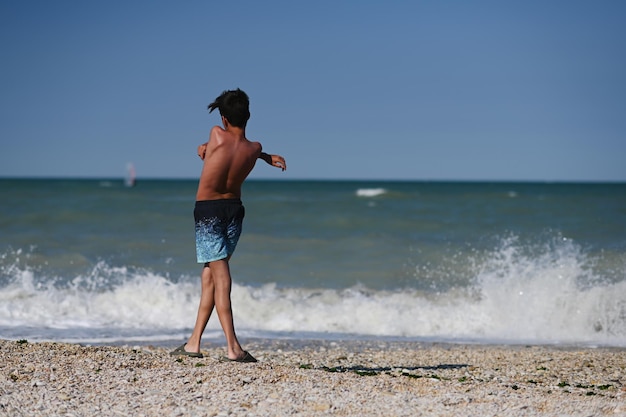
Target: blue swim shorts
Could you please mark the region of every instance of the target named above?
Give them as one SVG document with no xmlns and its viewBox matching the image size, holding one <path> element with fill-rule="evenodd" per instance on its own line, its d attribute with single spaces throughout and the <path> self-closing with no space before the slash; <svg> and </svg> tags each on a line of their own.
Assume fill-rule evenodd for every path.
<svg viewBox="0 0 626 417">
<path fill-rule="evenodd" d="M 241 234 L 243 221 L 245 213 L 244 207 L 240 199 L 222 199 L 214 200 L 196 201 L 194 210 L 197 263 L 205 263 L 223 259 L 233 254 Z"/>
</svg>

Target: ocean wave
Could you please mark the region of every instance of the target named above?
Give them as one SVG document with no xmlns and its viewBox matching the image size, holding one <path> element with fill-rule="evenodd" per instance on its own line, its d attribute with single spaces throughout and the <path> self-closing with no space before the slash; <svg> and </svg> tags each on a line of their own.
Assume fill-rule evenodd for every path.
<svg viewBox="0 0 626 417">
<path fill-rule="evenodd" d="M 387 190 L 383 188 L 361 188 L 356 190 L 356 195 L 359 197 L 376 197 L 387 193 Z"/>
<path fill-rule="evenodd" d="M 325 336 L 339 334 L 362 337 L 390 337 L 516 343 L 580 343 L 626 347 L 626 280 L 605 279 L 597 274 L 582 250 L 568 240 L 556 241 L 543 248 L 528 248 L 511 237 L 487 256 L 476 262 L 470 285 L 437 291 L 411 289 L 375 290 L 361 286 L 341 289 L 282 287 L 272 283 L 258 287 L 233 284 L 232 294 L 235 322 L 242 334 L 268 335 L 285 334 Z M 100 261 L 89 275 L 75 277 L 64 285 L 42 285 L 35 272 L 26 267 L 3 264 L 2 274 L 7 279 L 0 287 L 0 337 L 44 337 L 48 339 L 97 340 L 103 338 L 127 340 L 148 339 L 161 335 L 181 335 L 190 330 L 194 323 L 200 290 L 197 278 L 181 277 L 176 281 L 154 272 L 129 268 L 113 268 Z M 207 332 L 217 338 L 221 335 L 217 317 L 212 317 Z"/>
</svg>

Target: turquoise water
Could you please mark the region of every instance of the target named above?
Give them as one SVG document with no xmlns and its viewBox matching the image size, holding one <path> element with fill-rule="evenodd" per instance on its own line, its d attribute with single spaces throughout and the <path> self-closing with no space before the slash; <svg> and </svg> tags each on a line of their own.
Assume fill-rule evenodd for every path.
<svg viewBox="0 0 626 417">
<path fill-rule="evenodd" d="M 626 184 L 405 182 L 345 181 L 255 181 L 245 184 L 243 199 L 247 210 L 243 234 L 231 264 L 234 281 L 233 297 L 236 325 L 241 335 L 264 337 L 348 337 L 518 343 L 578 343 L 626 346 Z M 193 214 L 196 180 L 140 180 L 134 188 L 126 188 L 121 180 L 4 180 L 0 182 L 0 338 L 105 342 L 178 340 L 187 336 L 193 323 L 199 295 L 199 267 L 195 261 Z M 222 337 L 217 320 L 212 319 L 206 337 Z"/>
</svg>

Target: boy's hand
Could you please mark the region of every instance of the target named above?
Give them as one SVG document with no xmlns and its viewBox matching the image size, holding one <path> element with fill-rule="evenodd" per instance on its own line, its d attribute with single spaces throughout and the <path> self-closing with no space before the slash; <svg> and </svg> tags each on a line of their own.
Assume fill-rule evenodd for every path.
<svg viewBox="0 0 626 417">
<path fill-rule="evenodd" d="M 286 170 L 286 162 L 285 160 L 282 156 L 278 155 L 270 155 L 271 157 L 271 165 L 276 167 L 281 168 L 282 172 Z"/>
<path fill-rule="evenodd" d="M 286 162 L 284 158 L 282 156 L 278 155 L 269 154 L 262 152 L 260 158 L 262 159 L 267 163 L 275 167 L 281 168 L 282 172 L 286 170 Z"/>
<path fill-rule="evenodd" d="M 203 160 L 204 160 L 206 152 L 207 144 L 208 143 L 205 143 L 200 145 L 199 144 L 197 152 L 199 157 Z"/>
</svg>

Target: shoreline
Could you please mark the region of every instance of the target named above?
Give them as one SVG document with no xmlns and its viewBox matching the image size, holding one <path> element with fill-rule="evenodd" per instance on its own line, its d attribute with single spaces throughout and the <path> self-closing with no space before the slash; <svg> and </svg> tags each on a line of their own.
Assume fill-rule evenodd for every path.
<svg viewBox="0 0 626 417">
<path fill-rule="evenodd" d="M 591 349 L 626 350 L 626 344 L 602 343 L 595 341 L 568 341 L 495 339 L 439 338 L 433 337 L 413 338 L 398 336 L 385 336 L 320 333 L 309 333 L 301 335 L 284 335 L 280 333 L 264 335 L 238 335 L 242 346 L 253 344 L 262 349 L 269 349 L 278 344 L 295 347 L 305 347 L 309 345 L 332 345 L 336 344 L 351 345 L 401 345 L 427 347 L 432 345 L 439 346 L 453 346 L 518 347 L 542 347 L 548 349 Z M 57 343 L 87 347 L 105 346 L 118 347 L 149 347 L 169 349 L 177 347 L 182 343 L 186 341 L 191 329 L 184 333 L 178 338 L 133 338 L 89 339 L 43 338 L 31 339 L 27 336 L 17 337 L 6 337 L 0 336 L 0 341 L 14 341 L 25 340 L 29 343 Z M 203 347 L 225 347 L 226 345 L 221 329 L 207 329 L 202 340 Z"/>
<path fill-rule="evenodd" d="M 341 340 L 243 339 L 244 347 L 260 361 L 251 365 L 224 361 L 225 347 L 217 343 L 203 344 L 203 359 L 170 356 L 167 347 L 104 345 L 83 346 L 76 344 L 0 340 L 0 414 L 15 415 L 196 415 L 200 416 L 241 415 L 267 416 L 286 415 L 389 416 L 433 415 L 442 416 L 469 415 L 612 415 L 626 415 L 626 348 L 549 345 L 495 345 L 365 340 Z"/>
</svg>

